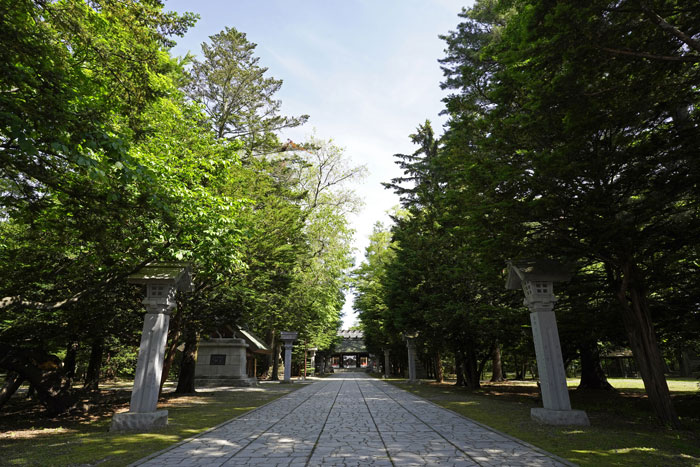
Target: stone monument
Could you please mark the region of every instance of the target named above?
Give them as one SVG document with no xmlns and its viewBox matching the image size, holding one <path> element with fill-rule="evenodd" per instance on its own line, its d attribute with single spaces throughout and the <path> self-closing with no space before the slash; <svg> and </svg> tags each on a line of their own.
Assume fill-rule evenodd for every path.
<svg viewBox="0 0 700 467">
<path fill-rule="evenodd" d="M 530 310 L 530 316 L 544 408 L 531 408 L 531 417 L 540 422 L 553 425 L 590 425 L 588 418 L 584 411 L 571 409 L 555 315 L 553 309 L 557 299 L 553 292 L 553 282 L 569 281 L 571 274 L 560 263 L 549 260 L 534 260 L 508 264 L 507 289 L 523 289 L 525 296 L 524 303 Z"/>
<path fill-rule="evenodd" d="M 195 383 L 197 387 L 228 386 L 257 386 L 256 378 L 249 378 L 247 372 L 247 350 L 249 346 L 243 338 L 211 338 L 199 342 L 195 371 Z"/>
<path fill-rule="evenodd" d="M 296 332 L 281 332 L 281 339 L 284 343 L 285 354 L 284 355 L 284 376 L 283 383 L 291 383 L 291 366 L 292 356 L 293 342 L 297 339 L 298 333 Z"/>
<path fill-rule="evenodd" d="M 129 412 L 114 414 L 109 431 L 147 431 L 151 429 L 166 426 L 168 414 L 167 410 L 156 411 L 163 365 L 164 353 L 168 331 L 170 314 L 176 307 L 175 295 L 178 290 L 188 293 L 192 286 L 189 264 L 183 263 L 151 263 L 127 278 L 128 283 L 146 285 L 146 297 L 142 302 L 146 309 Z"/>
</svg>

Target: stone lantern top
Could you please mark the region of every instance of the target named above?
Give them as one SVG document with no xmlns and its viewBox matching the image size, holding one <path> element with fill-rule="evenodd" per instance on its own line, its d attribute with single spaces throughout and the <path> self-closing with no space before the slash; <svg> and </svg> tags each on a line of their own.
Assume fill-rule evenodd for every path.
<svg viewBox="0 0 700 467">
<path fill-rule="evenodd" d="M 127 277 L 127 282 L 133 284 L 160 285 L 174 287 L 181 291 L 186 292 L 190 291 L 192 286 L 191 275 L 191 265 L 188 263 L 166 262 L 160 263 L 149 263 L 137 272 L 132 274 Z"/>
<path fill-rule="evenodd" d="M 292 341 L 296 340 L 298 336 L 298 332 L 286 332 L 282 331 L 281 334 L 281 340 L 286 341 Z"/>
<path fill-rule="evenodd" d="M 552 283 L 568 281 L 572 275 L 566 266 L 556 261 L 545 259 L 521 261 L 516 263 L 508 262 L 508 277 L 506 283 L 506 289 L 522 289 L 525 295 L 524 304 L 538 311 L 550 311 L 557 299 L 554 295 Z"/>
<path fill-rule="evenodd" d="M 192 282 L 190 274 L 190 265 L 187 263 L 149 263 L 137 272 L 127 277 L 128 282 L 134 284 L 146 284 L 146 298 L 142 301 L 148 313 L 170 313 L 176 305 L 175 297 L 176 291 L 186 292 L 190 292 L 192 288 Z"/>
<path fill-rule="evenodd" d="M 522 282 L 564 282 L 569 281 L 572 275 L 569 269 L 563 264 L 557 261 L 546 259 L 536 259 L 534 260 L 526 260 L 514 262 L 508 261 L 508 277 L 506 283 L 506 289 L 519 289 L 523 287 Z"/>
<path fill-rule="evenodd" d="M 416 332 L 406 332 L 402 334 L 408 348 L 414 349 L 416 344 L 416 341 L 420 333 Z"/>
</svg>

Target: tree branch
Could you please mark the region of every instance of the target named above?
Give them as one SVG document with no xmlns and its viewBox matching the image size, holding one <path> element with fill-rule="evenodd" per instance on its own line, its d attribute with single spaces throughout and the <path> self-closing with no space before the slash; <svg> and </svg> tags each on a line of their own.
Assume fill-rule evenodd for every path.
<svg viewBox="0 0 700 467">
<path fill-rule="evenodd" d="M 61 308 L 67 305 L 78 301 L 92 289 L 87 288 L 66 299 L 51 303 L 47 303 L 30 300 L 25 300 L 20 296 L 11 296 L 0 298 L 0 310 L 7 308 L 13 305 L 21 305 L 36 309 L 49 310 L 53 310 Z M 115 274 L 105 280 L 98 286 L 97 290 L 101 289 L 115 280 L 119 279 L 123 279 L 132 274 L 138 271 L 155 258 L 150 257 L 129 270 L 129 272 L 122 274 Z M 161 251 L 167 248 L 171 242 L 166 242 Z"/>
<path fill-rule="evenodd" d="M 677 38 L 683 42 L 689 47 L 693 49 L 697 52 L 700 52 L 700 41 L 694 39 L 666 21 L 665 19 L 652 10 L 646 2 L 640 2 L 642 10 L 651 21 L 665 31 Z"/>
<path fill-rule="evenodd" d="M 700 62 L 700 56 L 675 56 L 657 55 L 648 53 L 622 49 L 616 49 L 605 47 L 600 47 L 601 50 L 614 54 L 631 56 L 641 58 L 645 58 L 653 60 L 671 61 L 678 62 L 686 62 L 695 63 Z"/>
</svg>

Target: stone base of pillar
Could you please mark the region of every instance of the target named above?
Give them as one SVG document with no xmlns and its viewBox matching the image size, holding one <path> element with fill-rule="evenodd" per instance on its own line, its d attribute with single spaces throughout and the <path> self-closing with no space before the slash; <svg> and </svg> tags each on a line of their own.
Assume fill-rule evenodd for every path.
<svg viewBox="0 0 700 467">
<path fill-rule="evenodd" d="M 246 378 L 224 377 L 211 377 L 207 378 L 195 378 L 195 387 L 198 388 L 227 387 L 251 387 L 258 386 L 258 382 L 256 378 L 244 377 Z"/>
<path fill-rule="evenodd" d="M 293 384 L 293 381 L 291 380 L 281 380 L 280 379 L 279 384 Z"/>
<path fill-rule="evenodd" d="M 531 408 L 531 418 L 540 423 L 550 425 L 566 425 L 589 426 L 590 422 L 585 411 L 579 410 L 557 410 L 542 408 Z"/>
<path fill-rule="evenodd" d="M 110 428 L 110 432 L 129 431 L 133 431 L 144 432 L 167 426 L 168 420 L 168 410 L 159 410 L 154 412 L 126 412 L 114 414 Z"/>
</svg>

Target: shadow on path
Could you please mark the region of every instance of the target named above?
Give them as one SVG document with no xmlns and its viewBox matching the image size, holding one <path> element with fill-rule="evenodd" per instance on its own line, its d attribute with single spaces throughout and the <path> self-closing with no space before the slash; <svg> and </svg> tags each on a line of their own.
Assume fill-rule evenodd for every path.
<svg viewBox="0 0 700 467">
<path fill-rule="evenodd" d="M 134 464 L 149 466 L 223 466 L 254 465 L 277 466 L 398 466 L 421 465 L 476 466 L 549 466 L 572 465 L 565 461 L 525 443 L 492 430 L 403 390 L 361 373 L 341 373 L 309 385 L 209 431 Z"/>
</svg>

